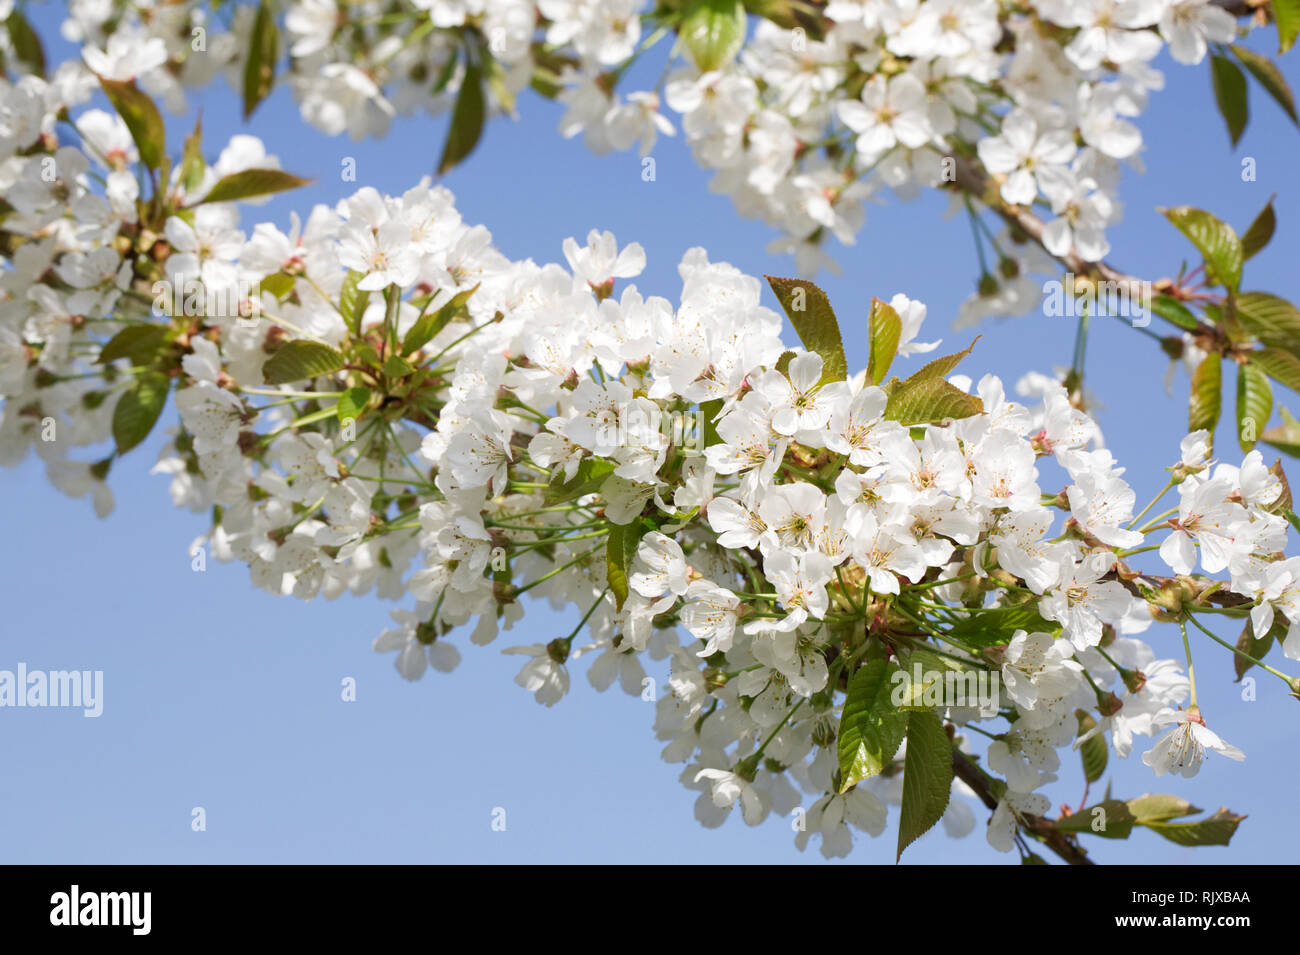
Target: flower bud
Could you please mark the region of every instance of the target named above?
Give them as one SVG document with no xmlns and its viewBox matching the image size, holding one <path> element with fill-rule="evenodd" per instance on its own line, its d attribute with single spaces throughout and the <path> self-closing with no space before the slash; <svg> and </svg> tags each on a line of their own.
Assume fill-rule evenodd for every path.
<svg viewBox="0 0 1300 955">
<path fill-rule="evenodd" d="M 556 638 L 549 642 L 546 646 L 547 653 L 551 660 L 558 664 L 562 664 L 566 663 L 569 656 L 571 644 L 571 638 Z"/>
</svg>

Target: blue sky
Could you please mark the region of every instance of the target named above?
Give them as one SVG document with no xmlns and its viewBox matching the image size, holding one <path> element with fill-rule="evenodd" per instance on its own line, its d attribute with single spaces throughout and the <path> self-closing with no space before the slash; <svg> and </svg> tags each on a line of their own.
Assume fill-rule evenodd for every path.
<svg viewBox="0 0 1300 955">
<path fill-rule="evenodd" d="M 106 521 L 51 488 L 34 459 L 0 477 L 9 504 L 0 511 L 0 575 L 6 594 L 0 667 L 104 670 L 104 715 L 87 720 L 76 710 L 0 709 L 0 862 L 822 862 L 814 848 L 798 853 L 788 821 L 775 818 L 751 830 L 736 815 L 718 830 L 704 830 L 692 817 L 694 794 L 676 781 L 681 767 L 660 761 L 651 703 L 590 687 L 580 662 L 569 698 L 547 710 L 511 682 L 520 662 L 499 649 L 566 634 L 577 619 L 534 603 L 516 630 L 484 649 L 458 638 L 464 660 L 456 672 L 407 683 L 369 643 L 388 623 L 388 606 L 372 598 L 305 603 L 252 590 L 244 566 L 210 563 L 205 573 L 192 572 L 187 547 L 207 522 L 170 506 L 165 477 L 148 475 L 160 442 L 157 436 L 112 469 L 117 511 Z M 561 260 L 561 240 L 600 227 L 644 246 L 650 261 L 638 287 L 676 299 L 680 255 L 696 245 L 750 273 L 790 274 L 791 262 L 763 252 L 772 232 L 735 214 L 728 199 L 712 193 L 679 137 L 656 146 L 657 179 L 644 183 L 636 154 L 597 157 L 555 133 L 560 108 L 528 93 L 517 122 L 493 121 L 473 158 L 446 178 L 467 221 L 485 223 L 506 255 Z M 1300 202 L 1293 178 L 1300 135 L 1276 106 L 1252 87 L 1253 121 L 1235 153 L 1213 106 L 1206 64 L 1192 69 L 1161 60 L 1168 82 L 1143 119 L 1146 173 L 1124 179 L 1125 223 L 1112 230 L 1112 262 L 1140 276 L 1169 275 L 1190 249 L 1155 207 L 1199 204 L 1243 228 L 1274 191 L 1280 226 L 1273 244 L 1247 265 L 1245 287 L 1298 297 L 1294 257 Z M 1110 762 L 1116 796 L 1175 791 L 1210 812 L 1223 804 L 1249 815 L 1230 849 L 1183 849 L 1142 830 L 1127 842 L 1087 840 L 1099 862 L 1272 862 L 1293 859 L 1300 840 L 1293 816 L 1298 705 L 1273 678 L 1259 680 L 1257 702 L 1242 702 L 1227 652 L 1202 637 L 1193 644 L 1203 711 L 1216 731 L 1248 753 L 1243 765 L 1212 756 L 1195 780 L 1157 780 L 1136 756 Z M 914 203 L 872 206 L 856 248 L 837 251 L 845 275 L 819 277 L 839 313 L 851 366 L 864 363 L 866 305 L 900 291 L 929 304 L 924 340 L 941 336 L 958 351 L 972 336 L 947 327 L 978 273 L 967 224 L 942 218 L 947 202 L 934 194 Z M 447 119 L 400 120 L 386 140 L 358 144 L 321 135 L 301 121 L 287 91 L 280 90 L 244 125 L 230 91 L 220 85 L 196 98 L 212 152 L 237 130 L 258 134 L 289 171 L 316 179 L 315 185 L 245 213 L 244 227 L 345 196 L 363 184 L 399 193 L 436 166 Z M 1087 381 L 1105 402 L 1096 415 L 1143 504 L 1163 482 L 1185 426 L 1186 378 L 1180 375 L 1169 398 L 1161 385 L 1167 361 L 1153 342 L 1119 322 L 1095 322 L 1088 348 Z M 966 371 L 998 373 L 1010 384 L 1026 372 L 1070 363 L 1073 320 L 1035 315 L 987 325 Z M 931 832 L 907 851 L 905 863 L 1008 862 L 986 845 L 981 827 L 964 841 Z M 849 863 L 893 863 L 896 809 L 885 837 L 861 837 Z M 1061 781 L 1045 789 L 1054 802 L 1079 804 L 1081 778 L 1068 752 Z M 1145 635 L 1160 655 L 1181 656 L 1177 629 L 1164 626 Z M 68 56 L 67 45 L 50 43 L 58 7 L 35 11 L 52 56 Z M 192 115 L 167 118 L 175 144 L 194 125 Z M 1242 156 L 1256 158 L 1258 181 L 1240 180 Z M 339 180 L 343 158 L 356 158 L 358 182 Z M 1227 460 L 1239 454 L 1226 427 L 1217 444 Z M 357 680 L 357 702 L 341 701 L 341 680 Z M 190 831 L 193 807 L 206 810 L 207 831 Z M 1293 86 L 1300 86 L 1294 53 L 1282 66 Z M 506 832 L 490 828 L 496 807 L 506 809 Z M 1300 413 L 1297 396 L 1278 388 L 1278 400 Z M 1229 620 L 1216 632 L 1233 642 L 1240 628 Z"/>
</svg>

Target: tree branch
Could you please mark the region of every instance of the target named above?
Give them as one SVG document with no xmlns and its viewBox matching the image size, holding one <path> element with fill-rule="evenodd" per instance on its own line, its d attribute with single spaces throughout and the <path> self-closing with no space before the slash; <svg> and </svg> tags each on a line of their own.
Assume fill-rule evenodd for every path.
<svg viewBox="0 0 1300 955">
<path fill-rule="evenodd" d="M 1040 838 L 1045 846 L 1070 865 L 1094 865 L 1086 852 L 1076 845 L 1066 834 L 1055 829 L 1051 819 L 1026 813 L 1017 813 L 1019 823 L 1025 831 Z M 988 779 L 980 768 L 954 746 L 952 751 L 954 774 L 973 789 L 989 810 L 995 810 L 999 801 L 993 794 Z"/>
</svg>

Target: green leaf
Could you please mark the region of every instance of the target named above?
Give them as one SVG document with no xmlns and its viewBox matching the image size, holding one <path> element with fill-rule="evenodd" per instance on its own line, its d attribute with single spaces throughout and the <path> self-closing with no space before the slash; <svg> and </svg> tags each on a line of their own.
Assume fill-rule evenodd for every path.
<svg viewBox="0 0 1300 955">
<path fill-rule="evenodd" d="M 901 710 L 931 709 L 941 704 L 983 707 L 985 703 L 994 704 L 996 700 L 983 695 L 990 692 L 986 677 L 981 681 L 982 669 L 942 655 L 924 647 L 900 649 L 902 669 L 907 678 L 892 698 Z"/>
<path fill-rule="evenodd" d="M 822 382 L 841 381 L 847 378 L 848 368 L 838 322 L 826 295 L 816 284 L 800 279 L 780 278 L 764 275 L 805 348 L 820 355 L 823 360 Z"/>
<path fill-rule="evenodd" d="M 15 9 L 10 14 L 5 22 L 10 41 L 17 59 L 26 67 L 29 73 L 44 78 L 46 69 L 46 59 L 39 36 L 19 10 Z"/>
<path fill-rule="evenodd" d="M 516 116 L 516 100 L 514 92 L 508 87 L 506 70 L 501 63 L 485 51 L 482 61 L 484 73 L 488 86 L 505 112 L 514 117 Z"/>
<path fill-rule="evenodd" d="M 929 362 L 902 383 L 906 385 L 930 379 L 946 379 L 962 360 L 969 355 L 981 336 L 977 336 L 967 348 L 960 352 L 934 359 Z"/>
<path fill-rule="evenodd" d="M 202 179 L 206 166 L 202 153 L 202 121 L 201 116 L 197 119 L 193 132 L 186 138 L 183 149 L 181 169 L 179 175 L 179 182 L 188 195 L 199 185 Z"/>
<path fill-rule="evenodd" d="M 133 367 L 148 364 L 164 344 L 168 326 L 153 324 L 134 324 L 123 328 L 102 348 L 97 363 L 104 364 L 123 358 L 129 358 Z"/>
<path fill-rule="evenodd" d="M 329 345 L 311 340 L 300 339 L 286 342 L 263 364 L 263 376 L 266 384 L 282 384 L 307 380 L 332 373 L 342 368 L 345 363 L 344 355 Z"/>
<path fill-rule="evenodd" d="M 906 847 L 930 829 L 942 816 L 948 804 L 953 776 L 952 746 L 939 716 L 931 710 L 919 710 L 909 714 L 897 854 L 898 859 Z"/>
<path fill-rule="evenodd" d="M 1097 733 L 1078 746 L 1085 778 L 1088 783 L 1095 783 L 1104 775 L 1108 760 L 1108 748 L 1103 733 Z M 1078 722 L 1078 737 L 1081 737 L 1097 726 L 1097 722 L 1087 711 L 1079 709 L 1076 714 Z"/>
<path fill-rule="evenodd" d="M 1242 632 L 1236 644 L 1236 649 L 1257 660 L 1262 660 L 1267 654 L 1276 639 L 1283 639 L 1288 629 L 1287 623 L 1282 619 L 1276 619 L 1269 631 L 1261 637 L 1255 637 L 1252 621 L 1247 618 Z M 1233 654 L 1236 683 L 1240 681 L 1245 674 L 1254 664 L 1238 654 Z"/>
<path fill-rule="evenodd" d="M 1275 295 L 1263 292 L 1246 292 L 1237 297 L 1236 314 L 1244 328 L 1265 344 L 1286 349 L 1293 352 L 1300 351 L 1300 311 L 1291 303 Z"/>
<path fill-rule="evenodd" d="M 1086 833 L 1112 839 L 1127 839 L 1131 833 L 1135 820 L 1129 807 L 1123 800 L 1107 799 L 1099 803 L 1067 816 L 1059 818 L 1053 822 L 1053 828 L 1059 831 L 1069 833 Z"/>
<path fill-rule="evenodd" d="M 678 32 L 697 68 L 702 72 L 716 70 L 731 62 L 744 44 L 747 24 L 744 7 L 740 0 L 693 0 L 687 8 Z"/>
<path fill-rule="evenodd" d="M 399 355 L 395 354 L 390 354 L 384 363 L 382 370 L 385 375 L 390 378 L 404 378 L 414 370 L 412 365 Z"/>
<path fill-rule="evenodd" d="M 1290 510 L 1294 503 L 1289 481 L 1286 475 L 1280 458 L 1277 458 L 1269 470 L 1279 481 L 1282 487 L 1281 491 L 1277 498 L 1267 506 L 1266 510 L 1271 513 L 1280 513 Z"/>
<path fill-rule="evenodd" d="M 1300 392 L 1300 357 L 1283 349 L 1267 348 L 1262 350 L 1250 353 L 1251 364 L 1258 367 L 1270 377 L 1293 390 Z"/>
<path fill-rule="evenodd" d="M 340 292 L 339 310 L 349 330 L 355 335 L 359 333 L 361 321 L 368 304 L 370 293 L 357 288 L 357 284 L 364 277 L 364 273 L 356 270 L 349 270 L 344 279 Z"/>
<path fill-rule="evenodd" d="M 478 65 L 471 62 L 466 69 L 453 111 L 447 136 L 437 170 L 438 175 L 443 175 L 469 155 L 478 143 L 483 130 L 486 112 L 481 70 Z"/>
<path fill-rule="evenodd" d="M 1221 404 L 1222 371 L 1221 358 L 1217 353 L 1211 353 L 1204 358 L 1193 373 L 1189 403 L 1188 433 L 1203 429 L 1209 431 L 1212 436 L 1220 415 Z"/>
<path fill-rule="evenodd" d="M 301 187 L 314 181 L 296 176 L 280 170 L 272 169 L 247 169 L 224 177 L 217 181 L 212 188 L 199 202 L 204 203 L 227 202 L 267 195 Z"/>
<path fill-rule="evenodd" d="M 582 460 L 572 480 L 564 481 L 562 468 L 553 476 L 544 494 L 544 503 L 548 506 L 566 503 L 596 492 L 612 473 L 616 465 L 608 459 L 590 457 Z"/>
<path fill-rule="evenodd" d="M 1238 365 L 1237 384 L 1237 431 L 1239 443 L 1244 455 L 1253 449 L 1260 433 L 1265 428 L 1272 413 L 1273 400 L 1272 389 L 1266 374 L 1252 363 Z"/>
<path fill-rule="evenodd" d="M 243 117 L 248 119 L 262 100 L 266 98 L 273 87 L 276 63 L 279 56 L 279 35 L 273 11 L 269 0 L 261 0 L 254 20 L 250 41 L 249 55 L 245 65 L 243 80 Z"/>
<path fill-rule="evenodd" d="M 1244 256 L 1240 239 L 1232 228 L 1208 212 L 1185 206 L 1160 210 L 1185 235 L 1202 254 L 1216 281 L 1235 292 L 1239 287 Z"/>
<path fill-rule="evenodd" d="M 339 399 L 336 406 L 337 417 L 340 422 L 357 421 L 362 415 L 372 395 L 370 389 L 358 386 L 348 389 Z"/>
<path fill-rule="evenodd" d="M 896 311 L 887 303 L 877 298 L 873 298 L 869 314 L 869 334 L 870 344 L 869 375 L 872 383 L 879 384 L 884 381 L 889 368 L 896 354 L 901 336 L 901 320 Z"/>
<path fill-rule="evenodd" d="M 1017 630 L 1055 634 L 1060 631 L 1060 624 L 1045 619 L 1038 613 L 1036 602 L 1018 606 L 988 608 L 975 611 L 949 628 L 948 633 L 963 643 L 978 647 L 991 646 L 1008 642 Z"/>
<path fill-rule="evenodd" d="M 1293 417 L 1284 406 L 1280 411 L 1282 423 L 1269 429 L 1260 436 L 1260 440 L 1292 456 L 1300 457 L 1300 421 Z"/>
<path fill-rule="evenodd" d="M 112 433 L 119 454 L 125 453 L 141 443 L 153 429 L 166 403 L 170 382 L 167 376 L 158 372 L 147 372 L 139 375 L 132 384 L 122 395 L 114 408 L 112 420 Z"/>
<path fill-rule="evenodd" d="M 1152 303 L 1152 311 L 1174 324 L 1189 331 L 1197 331 L 1202 327 L 1193 313 L 1180 302 L 1166 294 L 1161 294 L 1154 297 Z"/>
<path fill-rule="evenodd" d="M 982 399 L 966 393 L 940 378 L 928 378 L 920 380 L 904 382 L 889 395 L 884 417 L 908 425 L 915 425 L 964 418 L 979 413 L 983 410 Z"/>
<path fill-rule="evenodd" d="M 1279 37 L 1279 54 L 1287 52 L 1291 47 L 1300 31 L 1300 0 L 1272 0 L 1273 13 L 1277 25 Z"/>
<path fill-rule="evenodd" d="M 1225 806 L 1211 816 L 1199 821 L 1189 822 L 1146 822 L 1145 826 L 1170 841 L 1180 845 L 1192 847 L 1214 845 L 1227 846 L 1241 821 L 1247 817 L 1232 813 Z"/>
<path fill-rule="evenodd" d="M 1151 822 L 1159 822 L 1194 814 L 1202 811 L 1186 800 L 1176 796 L 1160 794 L 1147 794 L 1127 801 L 1127 805 L 1137 825 L 1144 825 Z"/>
<path fill-rule="evenodd" d="M 142 161 L 150 169 L 155 170 L 160 167 L 165 151 L 165 131 L 162 117 L 152 99 L 137 88 L 133 81 L 113 81 L 100 77 L 100 84 L 107 97 L 123 120 L 132 136 Z"/>
<path fill-rule="evenodd" d="M 1211 58 L 1211 74 L 1213 89 L 1219 110 L 1226 123 L 1232 145 L 1236 147 L 1247 124 L 1249 116 L 1247 84 L 1244 75 L 1235 63 L 1225 57 L 1214 54 Z"/>
<path fill-rule="evenodd" d="M 423 347 L 453 320 L 467 313 L 467 304 L 470 298 L 479 287 L 480 283 L 471 288 L 457 293 L 434 313 L 427 313 L 420 316 L 407 332 L 402 342 L 402 355 L 409 355 Z"/>
<path fill-rule="evenodd" d="M 616 599 L 617 608 L 621 611 L 629 593 L 629 571 L 644 529 L 639 521 L 626 525 L 612 525 L 607 541 L 606 559 L 607 565 L 607 582 Z"/>
<path fill-rule="evenodd" d="M 715 399 L 700 403 L 699 410 L 701 425 L 701 434 L 705 448 L 721 443 L 723 443 L 717 429 L 717 422 L 723 408 L 723 399 Z"/>
<path fill-rule="evenodd" d="M 1300 124 L 1292 91 L 1280 70 L 1270 59 L 1239 45 L 1234 44 L 1229 47 L 1237 57 L 1259 83 L 1285 111 L 1294 123 Z"/>
<path fill-rule="evenodd" d="M 863 779 L 877 775 L 892 761 L 907 732 L 908 716 L 893 705 L 891 697 L 900 669 L 896 663 L 885 659 L 874 659 L 859 668 L 849 683 L 840 722 L 838 741 L 839 766 L 842 780 L 840 792 L 846 792 Z"/>
<path fill-rule="evenodd" d="M 278 300 L 282 300 L 293 290 L 295 283 L 295 277 L 282 271 L 263 277 L 258 284 L 258 293 L 268 293 L 272 295 Z"/>
<path fill-rule="evenodd" d="M 1276 217 L 1273 206 L 1272 196 L 1265 206 L 1252 222 L 1242 237 L 1243 257 L 1245 261 L 1251 258 L 1266 246 L 1273 236 L 1276 226 Z"/>
</svg>

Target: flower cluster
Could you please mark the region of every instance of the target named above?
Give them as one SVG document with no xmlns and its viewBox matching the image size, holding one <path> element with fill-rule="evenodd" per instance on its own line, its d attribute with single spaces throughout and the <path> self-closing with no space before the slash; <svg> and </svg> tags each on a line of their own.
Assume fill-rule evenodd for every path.
<svg viewBox="0 0 1300 955">
<path fill-rule="evenodd" d="M 1157 772 L 1195 773 L 1207 750 L 1242 758 L 1205 726 L 1189 673 L 1138 637 L 1159 620 L 1198 625 L 1200 613 L 1248 614 L 1255 634 L 1277 633 L 1285 656 L 1300 659 L 1300 557 L 1284 557 L 1290 490 L 1254 451 L 1238 466 L 1211 463 L 1208 434 L 1189 435 L 1170 481 L 1180 505 L 1147 521 L 1094 423 L 1054 379 L 1027 377 L 1016 401 L 993 375 L 974 381 L 954 371 L 970 350 L 932 360 L 904 380 L 885 377 L 893 360 L 938 349 L 919 339 L 926 306 L 901 294 L 872 305 L 873 371 L 847 374 L 830 303 L 808 282 L 771 280 L 782 307 L 801 335 L 817 323 L 819 351 L 786 347 L 781 314 L 763 305 L 760 282 L 694 248 L 682 258 L 676 304 L 629 284 L 645 266 L 643 249 L 599 232 L 563 243 L 565 265 L 508 260 L 483 227 L 462 222 L 449 191 L 423 182 L 397 197 L 368 188 L 291 224 L 240 230 L 237 203 L 285 183 L 258 140 L 237 135 L 208 166 L 195 142 L 150 196 L 140 196 L 137 144 L 120 117 L 85 107 L 86 84 L 28 77 L 0 88 L 7 213 L 0 332 L 0 461 L 38 453 L 57 487 L 112 507 L 105 479 L 116 456 L 143 441 L 173 393 L 180 418 L 154 470 L 170 477 L 173 502 L 213 517 L 196 546 L 247 565 L 256 587 L 304 599 L 371 593 L 408 604 L 375 643 L 409 680 L 457 666 L 459 631 L 486 645 L 522 618 L 528 598 L 577 607 L 582 620 L 569 636 L 504 650 L 526 658 L 516 680 L 549 707 L 567 694 L 574 662 L 589 656 L 588 680 L 656 700 L 655 730 L 698 798 L 696 818 L 715 826 L 737 805 L 750 824 L 815 797 L 799 841 L 818 831 L 827 856 L 847 852 L 852 828 L 878 835 L 901 792 L 899 768 L 947 722 L 966 770 L 950 786 L 990 805 L 989 842 L 1007 851 L 1040 826 L 1063 749 L 1104 740 L 1125 757 L 1139 736 L 1158 738 L 1143 758 Z M 997 680 L 1006 696 L 943 695 L 947 677 Z M 962 797 L 934 808 L 954 834 L 972 828 L 972 810 Z M 1128 563 L 1139 552 L 1158 549 L 1174 576 L 1143 574 Z M 73 112 L 77 145 L 61 142 L 55 117 Z M 658 695 L 646 661 L 667 663 L 667 691 Z M 854 748 L 866 717 L 881 743 Z M 80 455 L 112 440 L 116 451 L 95 461 Z"/>
<path fill-rule="evenodd" d="M 834 0 L 823 5 L 764 3 L 751 31 L 742 4 L 575 0 L 363 3 L 292 0 L 278 28 L 271 13 L 252 5 L 228 7 L 189 0 L 182 3 L 71 3 L 64 35 L 83 43 L 86 66 L 111 79 L 139 77 L 142 87 L 176 106 L 186 85 L 202 84 L 224 71 L 247 97 L 248 59 L 285 45 L 290 60 L 286 75 L 306 119 L 322 131 L 359 138 L 385 134 L 396 115 L 423 110 L 440 113 L 466 101 L 466 125 L 481 123 L 483 112 L 515 113 L 517 95 L 529 85 L 565 105 L 560 133 L 579 136 L 597 153 L 640 147 L 643 156 L 679 125 L 699 164 L 716 172 L 712 187 L 731 196 L 740 214 L 761 219 L 781 232 L 772 249 L 793 254 L 801 275 L 835 267 L 825 248 L 830 236 L 849 246 L 864 224 L 864 201 L 887 189 L 906 201 L 930 187 L 961 186 L 969 200 L 1049 211 L 1041 242 L 1049 254 L 1098 261 L 1109 251 L 1106 230 L 1121 217 L 1117 191 L 1122 163 L 1138 164 L 1143 139 L 1135 121 L 1164 80 L 1151 63 L 1165 48 L 1178 63 L 1200 64 L 1213 44 L 1229 44 L 1239 35 L 1236 18 L 1212 0 L 1038 0 L 1011 5 L 988 0 Z M 1029 272 L 1054 271 L 1022 234 L 988 235 L 999 266 L 985 273 L 965 317 L 1023 313 L 1039 296 Z M 653 88 L 627 90 L 631 68 L 652 46 L 676 31 L 684 39 Z M 967 162 L 994 178 L 993 198 L 958 177 Z M 677 124 L 662 114 L 661 104 L 679 115 Z M 274 74 L 275 62 L 252 64 Z"/>
</svg>

